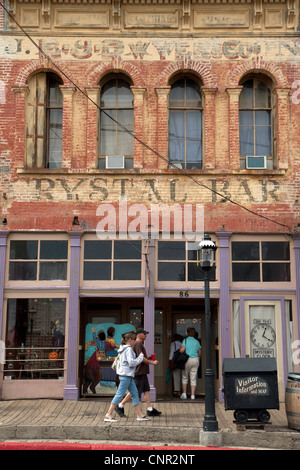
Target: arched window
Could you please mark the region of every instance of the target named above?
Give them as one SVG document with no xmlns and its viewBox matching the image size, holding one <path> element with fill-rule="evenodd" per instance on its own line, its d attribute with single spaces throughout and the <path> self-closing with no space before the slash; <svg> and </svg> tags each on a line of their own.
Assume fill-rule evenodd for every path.
<svg viewBox="0 0 300 470">
<path fill-rule="evenodd" d="M 134 122 L 133 99 L 133 95 L 130 88 L 130 84 L 122 78 L 115 78 L 105 82 L 101 89 L 100 100 L 100 145 L 99 168 L 103 168 L 107 167 L 107 161 L 106 157 L 112 157 L 110 161 L 113 166 L 114 157 L 124 157 L 124 168 L 133 168 L 133 138 Z M 121 162 L 117 158 L 115 162 Z"/>
<path fill-rule="evenodd" d="M 26 102 L 26 166 L 40 168 L 61 168 L 62 164 L 62 136 L 63 114 L 63 97 L 59 87 L 62 82 L 59 77 L 52 73 L 41 72 L 32 77 L 29 82 L 29 91 Z"/>
<path fill-rule="evenodd" d="M 199 84 L 189 78 L 185 77 L 176 81 L 171 87 L 169 98 L 169 161 L 175 166 L 186 169 L 197 169 L 202 168 L 202 98 Z"/>
<path fill-rule="evenodd" d="M 239 102 L 240 149 L 240 164 L 241 168 L 260 168 L 264 161 L 267 168 L 272 169 L 273 165 L 272 111 L 271 89 L 263 80 L 256 78 L 246 80 L 242 85 L 243 87 L 240 95 Z M 250 157 L 265 157 L 263 158 L 252 158 Z"/>
</svg>

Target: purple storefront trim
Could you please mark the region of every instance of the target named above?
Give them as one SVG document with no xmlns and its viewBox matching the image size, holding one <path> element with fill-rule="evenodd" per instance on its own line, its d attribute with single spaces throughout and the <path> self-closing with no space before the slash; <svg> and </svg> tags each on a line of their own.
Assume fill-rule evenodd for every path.
<svg viewBox="0 0 300 470">
<path fill-rule="evenodd" d="M 298 235 L 294 235 L 294 244 L 295 264 L 295 268 L 296 290 L 296 302 L 297 308 L 296 310 L 298 330 L 298 334 L 295 339 L 300 339 L 300 234 L 296 234 Z"/>
<path fill-rule="evenodd" d="M 9 231 L 0 231 L 0 340 L 3 340 L 3 333 L 2 329 L 3 321 L 3 316 L 4 296 L 5 271 L 6 261 L 7 236 L 9 235 Z M 2 389 L 0 386 L 0 401 L 2 398 Z"/>
<path fill-rule="evenodd" d="M 282 346 L 283 350 L 282 353 L 283 361 L 284 379 L 285 382 L 288 374 L 287 367 L 287 353 L 286 334 L 285 311 L 285 297 L 283 296 L 241 296 L 240 299 L 241 304 L 240 305 L 241 332 L 241 357 L 246 357 L 245 334 L 245 301 L 251 301 L 255 300 L 262 301 L 268 300 L 275 301 L 280 301 L 281 305 L 281 324 L 282 342 Z"/>
<path fill-rule="evenodd" d="M 7 237 L 10 233 L 7 231 L 0 231 L 0 340 L 4 339 L 3 338 L 2 326 L 3 324 L 3 316 L 4 296 L 4 291 L 5 275 L 6 257 Z"/>
<path fill-rule="evenodd" d="M 78 370 L 78 342 L 79 320 L 79 296 L 80 274 L 80 247 L 82 232 L 69 232 L 70 238 L 70 279 L 69 302 L 68 329 L 67 365 L 67 378 L 64 393 L 64 400 L 79 400 L 79 392 L 77 380 Z"/>
<path fill-rule="evenodd" d="M 155 240 L 149 240 L 148 245 L 145 256 L 145 285 L 144 308 L 144 327 L 146 331 L 149 331 L 145 344 L 145 346 L 148 356 L 154 353 L 154 344 L 155 322 L 155 307 L 154 284 L 155 262 Z M 154 370 L 155 366 L 150 365 L 149 369 L 150 371 L 148 376 L 150 387 L 150 398 L 152 402 L 156 402 L 156 389 L 154 385 Z"/>
<path fill-rule="evenodd" d="M 224 358 L 231 358 L 230 321 L 230 295 L 229 254 L 229 239 L 231 235 L 231 232 L 217 232 L 216 234 L 219 240 L 218 248 L 219 254 L 219 261 L 220 271 L 219 275 L 220 283 L 220 298 L 219 302 L 220 322 L 220 334 L 219 345 L 221 345 L 219 352 L 219 360 L 221 365 Z M 222 389 L 222 383 L 219 390 L 219 402 L 223 402 L 224 400 Z"/>
</svg>

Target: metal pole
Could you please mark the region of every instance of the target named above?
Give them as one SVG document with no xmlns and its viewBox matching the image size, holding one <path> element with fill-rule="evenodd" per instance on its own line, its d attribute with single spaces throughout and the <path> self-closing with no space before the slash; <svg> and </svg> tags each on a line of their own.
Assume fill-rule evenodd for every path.
<svg viewBox="0 0 300 470">
<path fill-rule="evenodd" d="M 218 431 L 218 424 L 215 413 L 215 404 L 214 381 L 214 373 L 212 368 L 211 349 L 211 321 L 210 302 L 209 279 L 209 269 L 204 269 L 205 300 L 205 312 L 206 346 L 206 359 L 205 382 L 205 414 L 203 424 L 203 431 Z"/>
</svg>

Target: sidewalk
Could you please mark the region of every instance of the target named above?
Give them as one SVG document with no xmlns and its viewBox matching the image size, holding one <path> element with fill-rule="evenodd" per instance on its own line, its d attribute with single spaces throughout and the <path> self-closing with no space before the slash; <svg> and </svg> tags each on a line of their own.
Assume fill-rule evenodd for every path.
<svg viewBox="0 0 300 470">
<path fill-rule="evenodd" d="M 165 445 L 199 445 L 205 410 L 204 401 L 197 398 L 194 402 L 169 399 L 156 400 L 155 407 L 162 412 L 162 416 L 153 418 L 148 422 L 137 422 L 132 405 L 128 404 L 125 408 L 126 418 L 119 418 L 116 414 L 117 423 L 105 423 L 103 419 L 110 403 L 110 399 L 91 399 L 75 401 L 51 400 L 47 399 L 29 400 L 0 401 L 0 441 L 7 441 L 50 440 L 62 442 L 67 441 L 83 441 L 114 444 L 120 442 Z M 229 447 L 280 449 L 300 450 L 300 432 L 288 428 L 284 404 L 280 404 L 280 410 L 269 410 L 271 415 L 270 424 L 237 430 L 232 411 L 225 411 L 222 403 L 216 402 L 216 415 L 222 439 L 222 447 Z M 142 404 L 143 410 L 146 404 Z"/>
</svg>

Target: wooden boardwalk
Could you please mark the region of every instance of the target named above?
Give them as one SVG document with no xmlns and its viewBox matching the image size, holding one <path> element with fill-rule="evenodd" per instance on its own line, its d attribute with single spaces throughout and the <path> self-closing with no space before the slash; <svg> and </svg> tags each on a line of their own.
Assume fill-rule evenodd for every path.
<svg viewBox="0 0 300 470">
<path fill-rule="evenodd" d="M 117 423 L 104 423 L 104 416 L 108 409 L 110 403 L 109 399 L 96 399 L 90 398 L 77 401 L 52 400 L 48 399 L 0 401 L 0 441 L 18 439 L 48 439 L 65 440 L 70 439 L 111 441 L 148 441 L 182 443 L 199 443 L 199 432 L 202 428 L 205 410 L 204 400 L 187 401 L 162 399 L 155 402 L 155 407 L 162 412 L 161 416 L 152 418 L 149 422 L 137 422 L 132 403 L 127 404 L 125 408 L 126 418 L 119 418 L 116 414 Z M 287 423 L 284 404 L 280 404 L 280 410 L 269 410 L 271 417 L 270 424 L 266 426 L 264 431 L 258 431 L 265 442 L 267 435 L 271 446 L 275 438 L 281 435 L 281 439 L 294 437 L 300 445 L 300 433 L 289 429 Z M 246 435 L 250 446 L 252 442 L 258 442 L 250 439 L 252 430 L 238 431 L 234 420 L 232 411 L 225 411 L 224 404 L 216 402 L 216 415 L 219 427 L 226 434 L 226 440 L 235 438 L 235 442 L 242 442 Z M 141 409 L 145 410 L 144 402 Z"/>
<path fill-rule="evenodd" d="M 111 401 L 107 399 L 91 399 L 75 401 L 54 400 L 48 399 L 0 401 L 0 426 L 16 425 L 27 424 L 39 426 L 58 426 L 77 425 L 93 426 L 103 424 L 103 419 Z M 205 407 L 203 400 L 190 401 L 170 400 L 159 400 L 153 405 L 162 412 L 161 417 L 154 417 L 148 422 L 143 422 L 142 425 L 168 427 L 177 426 L 197 428 L 201 428 L 204 417 Z M 223 404 L 216 402 L 215 406 L 216 410 L 216 415 L 220 429 L 236 429 L 232 411 L 225 411 Z M 279 430 L 287 429 L 287 422 L 284 404 L 281 404 L 280 410 L 269 410 L 271 417 L 271 421 L 274 429 Z M 125 408 L 126 418 L 119 418 L 115 413 L 115 416 L 120 426 L 139 426 L 142 424 L 136 421 L 136 417 L 132 406 L 129 402 Z M 142 403 L 141 407 L 145 412 L 145 404 Z"/>
</svg>

